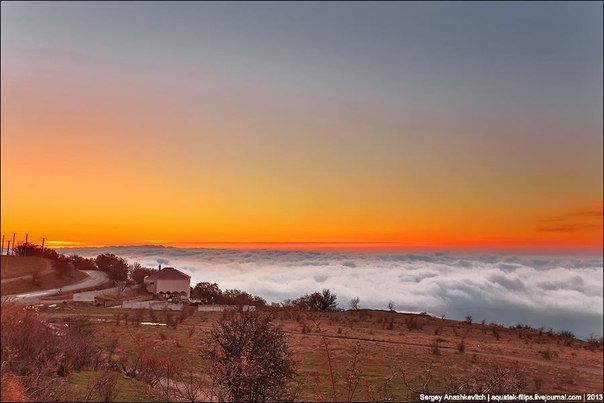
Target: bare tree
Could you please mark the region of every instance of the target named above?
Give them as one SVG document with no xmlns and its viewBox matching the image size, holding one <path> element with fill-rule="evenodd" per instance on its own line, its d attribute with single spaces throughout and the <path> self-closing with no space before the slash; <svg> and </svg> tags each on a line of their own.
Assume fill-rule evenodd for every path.
<svg viewBox="0 0 604 403">
<path fill-rule="evenodd" d="M 360 309 L 359 308 L 359 304 L 360 300 L 358 296 L 350 300 L 349 304 L 351 308 L 351 309 L 356 310 Z"/>
<path fill-rule="evenodd" d="M 213 385 L 213 392 L 216 397 L 232 401 L 256 402 L 293 400 L 299 393 L 296 365 L 282 329 L 273 325 L 274 313 L 266 313 L 254 311 L 240 311 L 232 315 L 225 315 L 211 331 L 209 344 L 203 354 L 211 360 L 212 366 L 211 374 Z"/>
</svg>

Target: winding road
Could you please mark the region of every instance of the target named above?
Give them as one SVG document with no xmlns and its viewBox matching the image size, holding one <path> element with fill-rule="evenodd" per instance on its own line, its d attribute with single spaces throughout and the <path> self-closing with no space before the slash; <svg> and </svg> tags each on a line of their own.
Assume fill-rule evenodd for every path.
<svg viewBox="0 0 604 403">
<path fill-rule="evenodd" d="M 3 299 L 18 300 L 43 297 L 47 296 L 56 295 L 59 291 L 66 292 L 75 291 L 98 286 L 104 283 L 108 279 L 106 273 L 96 270 L 83 270 L 89 277 L 77 283 L 58 288 L 54 288 L 46 290 L 36 291 L 18 294 L 8 295 L 2 295 Z"/>
</svg>

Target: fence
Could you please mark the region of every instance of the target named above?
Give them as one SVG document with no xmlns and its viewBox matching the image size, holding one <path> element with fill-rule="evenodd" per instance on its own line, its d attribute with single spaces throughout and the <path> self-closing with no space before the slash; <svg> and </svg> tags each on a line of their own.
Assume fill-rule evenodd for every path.
<svg viewBox="0 0 604 403">
<path fill-rule="evenodd" d="M 240 306 L 242 305 L 198 305 L 198 312 L 219 312 L 231 310 L 237 310 L 241 308 L 244 311 L 253 311 L 257 308 L 254 306 L 246 305 Z"/>
<path fill-rule="evenodd" d="M 164 310 L 182 310 L 183 306 L 182 304 L 178 304 L 168 303 L 164 301 L 157 301 L 125 301 L 121 304 L 121 308 L 136 309 L 141 309 Z"/>
<path fill-rule="evenodd" d="M 73 294 L 73 301 L 86 302 L 94 302 L 96 296 L 117 292 L 119 291 L 119 287 L 114 287 L 116 288 L 112 288 L 95 291 L 89 291 L 78 293 Z"/>
</svg>

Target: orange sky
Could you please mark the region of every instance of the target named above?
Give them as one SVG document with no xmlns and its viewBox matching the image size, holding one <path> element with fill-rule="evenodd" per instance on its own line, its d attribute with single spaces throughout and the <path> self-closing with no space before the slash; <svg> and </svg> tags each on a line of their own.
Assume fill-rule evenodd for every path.
<svg viewBox="0 0 604 403">
<path fill-rule="evenodd" d="M 367 247 L 530 248 L 602 249 L 602 97 L 601 62 L 573 58 L 584 64 L 557 66 L 550 58 L 538 59 L 528 46 L 503 68 L 496 53 L 479 62 L 480 53 L 460 37 L 458 46 L 467 46 L 466 59 L 432 49 L 443 61 L 422 66 L 422 50 L 440 44 L 428 41 L 411 45 L 405 55 L 416 53 L 412 63 L 388 71 L 392 50 L 386 40 L 383 53 L 349 63 L 354 54 L 313 54 L 297 37 L 263 36 L 264 25 L 236 25 L 241 37 L 217 28 L 188 43 L 167 27 L 162 36 L 120 15 L 98 14 L 114 24 L 113 31 L 86 24 L 64 12 L 89 14 L 83 5 L 66 10 L 2 5 L 2 234 L 31 234 L 31 241 L 49 240 L 70 245 L 231 243 L 252 242 L 316 242 L 293 247 L 323 248 L 320 243 L 375 243 Z M 518 82 L 513 61 L 522 60 L 535 65 L 535 78 L 522 69 L 526 82 Z M 354 29 L 335 38 L 350 46 L 363 46 Z M 551 52 L 579 52 L 553 42 Z M 346 52 L 348 48 L 328 41 L 325 45 Z M 487 66 L 477 74 L 465 74 L 477 65 Z M 564 79 L 568 73 L 568 88 L 556 88 Z M 150 42 L 134 43 L 147 34 Z"/>
</svg>

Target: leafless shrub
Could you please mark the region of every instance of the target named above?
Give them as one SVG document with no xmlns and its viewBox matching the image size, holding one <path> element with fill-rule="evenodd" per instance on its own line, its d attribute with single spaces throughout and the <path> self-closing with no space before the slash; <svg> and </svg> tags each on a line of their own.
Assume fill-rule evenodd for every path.
<svg viewBox="0 0 604 403">
<path fill-rule="evenodd" d="M 210 401 L 213 396 L 207 392 L 210 390 L 209 385 L 200 377 L 196 375 L 191 371 L 183 372 L 176 370 L 175 369 L 173 377 L 177 386 L 172 388 L 172 393 L 176 398 L 177 401 L 191 402 Z"/>
<path fill-rule="evenodd" d="M 359 304 L 360 300 L 358 296 L 350 300 L 349 304 L 351 308 L 351 309 L 355 310 L 359 310 Z"/>
<path fill-rule="evenodd" d="M 440 343 L 439 339 L 435 339 L 430 345 L 432 354 L 436 355 L 440 355 L 440 347 L 439 343 Z"/>
<path fill-rule="evenodd" d="M 389 301 L 388 304 L 388 309 L 390 312 L 394 312 L 395 310 L 395 305 L 394 301 Z"/>
<path fill-rule="evenodd" d="M 180 322 L 182 322 L 191 316 L 195 313 L 195 307 L 194 307 L 190 305 L 184 305 L 181 311 L 179 316 Z"/>
<path fill-rule="evenodd" d="M 102 402 L 113 402 L 119 393 L 118 382 L 119 375 L 117 373 L 110 371 L 106 371 L 100 376 L 90 381 L 87 386 L 85 395 L 83 399 L 85 403 L 88 402 L 95 398 L 100 400 Z"/>
<path fill-rule="evenodd" d="M 178 325 L 178 323 L 176 319 L 175 314 L 173 314 L 171 310 L 167 309 L 165 310 L 166 316 L 166 321 L 167 327 L 170 327 L 176 329 Z M 226 313 L 227 311 L 223 312 Z"/>
<path fill-rule="evenodd" d="M 148 314 L 151 322 L 154 323 L 158 323 L 159 321 L 156 313 L 155 310 L 151 309 L 148 309 Z"/>
<path fill-rule="evenodd" d="M 500 365 L 486 366 L 479 369 L 474 375 L 467 377 L 456 377 L 453 373 L 449 373 L 439 380 L 435 378 L 433 372 L 433 362 L 429 362 L 425 367 L 423 367 L 418 375 L 414 377 L 409 376 L 406 369 L 400 369 L 400 374 L 395 373 L 394 379 L 400 378 L 400 381 L 408 392 L 408 398 L 411 400 L 418 400 L 420 394 L 430 394 L 446 392 L 452 394 L 462 393 L 471 394 L 485 394 L 489 393 L 494 394 L 515 393 L 517 394 L 524 390 L 528 385 L 525 374 L 520 370 L 517 361 L 511 369 Z"/>
<path fill-rule="evenodd" d="M 411 317 L 406 318 L 405 322 L 406 326 L 409 331 L 416 330 L 420 330 L 423 328 L 423 324 L 419 321 L 417 317 L 413 316 Z"/>
<path fill-rule="evenodd" d="M 566 330 L 562 330 L 558 332 L 557 333 L 556 335 L 564 339 L 569 339 L 571 340 L 576 338 L 574 333 L 571 331 Z"/>
<path fill-rule="evenodd" d="M 386 328 L 388 330 L 393 330 L 394 328 L 394 319 L 390 319 L 390 321 Z"/>
<path fill-rule="evenodd" d="M 471 315 L 467 315 L 469 316 L 466 316 L 463 322 L 463 323 L 467 325 L 471 325 L 473 323 L 473 319 Z"/>
<path fill-rule="evenodd" d="M 81 370 L 92 366 L 96 359 L 98 350 L 92 330 L 85 319 L 72 320 L 67 324 L 55 324 L 46 322 L 39 317 L 35 309 L 20 307 L 11 304 L 3 303 L 1 319 L 2 375 L 9 380 L 12 385 L 21 387 L 25 396 L 30 400 L 36 401 L 41 400 L 45 401 L 52 400 L 63 401 L 65 396 L 65 375 L 75 370 Z M 11 381 L 11 376 L 18 377 L 18 381 Z"/>
<path fill-rule="evenodd" d="M 601 349 L 604 345 L 604 338 L 601 336 L 599 336 L 592 335 L 587 339 L 587 343 L 586 348 L 591 351 L 596 351 Z"/>
<path fill-rule="evenodd" d="M 131 324 L 139 326 L 142 321 L 143 321 L 144 315 L 144 310 L 140 309 L 136 309 L 132 315 Z"/>
<path fill-rule="evenodd" d="M 465 340 L 462 339 L 460 343 L 457 344 L 457 349 L 458 353 L 462 354 L 465 353 L 465 348 L 466 348 L 465 344 Z"/>
<path fill-rule="evenodd" d="M 265 313 L 253 311 L 238 311 L 229 319 L 222 319 L 212 330 L 209 344 L 204 353 L 212 363 L 211 376 L 215 398 L 223 397 L 230 401 L 259 401 L 292 400 L 300 393 L 295 362 L 292 357 L 285 334 L 282 329 L 273 325 L 274 313 Z"/>
<path fill-rule="evenodd" d="M 38 268 L 31 272 L 31 283 L 35 285 L 39 285 L 40 284 L 40 280 L 42 269 L 40 268 Z"/>
<path fill-rule="evenodd" d="M 339 394 L 336 379 L 336 375 L 329 342 L 324 332 L 321 328 L 319 322 L 315 322 L 315 326 L 321 331 L 321 342 L 326 354 L 327 366 L 329 370 L 329 381 L 331 398 L 321 390 L 322 380 L 318 374 L 311 374 L 316 397 L 316 400 L 324 402 L 329 400 L 334 401 L 342 401 L 349 402 L 353 401 L 361 383 L 365 383 L 366 389 L 366 401 L 374 400 L 367 397 L 369 389 L 361 373 L 359 365 L 362 362 L 361 357 L 363 352 L 360 343 L 357 342 L 353 353 L 348 362 L 346 368 L 341 375 L 344 381 L 343 388 Z"/>
</svg>

